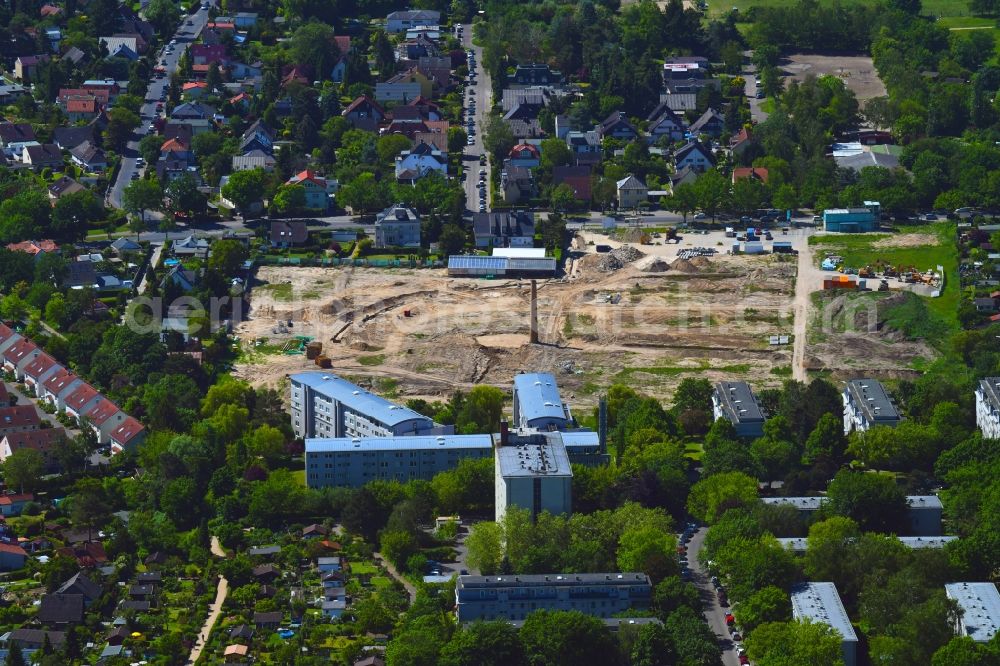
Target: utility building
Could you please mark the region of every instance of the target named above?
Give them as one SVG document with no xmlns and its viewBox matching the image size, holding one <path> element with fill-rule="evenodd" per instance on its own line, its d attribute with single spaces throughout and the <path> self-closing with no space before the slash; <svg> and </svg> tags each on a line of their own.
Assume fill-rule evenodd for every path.
<svg viewBox="0 0 1000 666">
<path fill-rule="evenodd" d="M 1000 377 L 988 377 L 981 380 L 975 392 L 976 402 L 976 420 L 983 437 L 987 439 L 1000 439 Z"/>
<path fill-rule="evenodd" d="M 853 430 L 865 431 L 874 426 L 879 425 L 894 427 L 901 421 L 901 416 L 893 404 L 887 392 L 881 383 L 874 379 L 867 378 L 848 381 L 842 395 L 844 407 L 844 431 L 847 435 Z"/>
<path fill-rule="evenodd" d="M 729 420 L 736 430 L 738 436 L 750 438 L 755 438 L 763 435 L 763 425 L 766 418 L 749 385 L 745 382 L 718 382 L 715 387 L 712 397 L 713 415 L 715 420 L 722 418 Z"/>
<path fill-rule="evenodd" d="M 562 400 L 554 376 L 547 373 L 526 373 L 515 376 L 513 384 L 513 423 L 515 428 L 532 428 L 540 430 L 562 430 L 573 423 L 569 407 Z"/>
<path fill-rule="evenodd" d="M 566 448 L 561 439 L 549 439 L 542 433 L 523 435 L 509 433 L 505 421 L 501 426 L 499 445 L 495 449 L 495 516 L 497 522 L 501 521 L 509 506 L 515 506 L 529 510 L 533 518 L 545 510 L 554 515 L 571 513 L 572 504 L 572 470 Z"/>
<path fill-rule="evenodd" d="M 791 598 L 793 619 L 801 621 L 806 620 L 826 624 L 833 628 L 842 637 L 842 655 L 845 666 L 857 666 L 857 649 L 858 639 L 834 584 L 830 582 L 816 582 L 797 585 L 792 589 Z"/>
<path fill-rule="evenodd" d="M 880 213 L 880 203 L 873 201 L 865 201 L 863 207 L 859 207 L 839 209 L 828 209 L 823 211 L 824 230 L 831 232 L 851 233 L 870 232 L 877 230 Z"/>
<path fill-rule="evenodd" d="M 989 642 L 1000 631 L 1000 594 L 995 584 L 986 582 L 958 582 L 945 585 L 946 594 L 948 598 L 956 601 L 963 613 L 956 623 L 956 632 L 961 636 L 967 636 L 978 642 Z"/>
<path fill-rule="evenodd" d="M 359 487 L 373 480 L 396 480 L 404 483 L 414 479 L 430 480 L 437 473 L 455 468 L 461 460 L 488 458 L 492 452 L 492 436 L 487 435 L 452 435 L 369 438 L 312 438 L 305 441 L 306 478 L 309 488 L 335 486 Z"/>
<path fill-rule="evenodd" d="M 458 622 L 465 623 L 480 620 L 499 620 L 522 621 L 532 612 L 539 609 L 565 611 L 577 611 L 604 619 L 631 609 L 644 610 L 649 608 L 652 594 L 650 578 L 644 573 L 584 573 L 579 574 L 549 574 L 498 576 L 483 576 L 463 575 L 458 577 L 455 591 Z"/>
<path fill-rule="evenodd" d="M 393 437 L 411 435 L 425 435 L 452 434 L 453 426 L 438 426 L 431 419 L 412 410 L 395 404 L 335 375 L 321 372 L 304 372 L 290 376 L 292 424 L 296 436 L 303 438 L 342 438 Z"/>
</svg>

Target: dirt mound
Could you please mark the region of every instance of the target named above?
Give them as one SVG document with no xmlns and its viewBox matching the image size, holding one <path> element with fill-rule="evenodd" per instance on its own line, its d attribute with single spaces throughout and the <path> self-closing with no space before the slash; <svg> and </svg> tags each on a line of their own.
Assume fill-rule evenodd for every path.
<svg viewBox="0 0 1000 666">
<path fill-rule="evenodd" d="M 691 265 L 692 265 L 698 268 L 705 268 L 711 266 L 711 260 L 704 256 L 693 257 L 690 261 Z"/>
<path fill-rule="evenodd" d="M 670 266 L 663 258 L 654 256 L 648 256 L 634 263 L 637 269 L 644 272 L 657 273 L 665 272 L 670 269 Z"/>
<path fill-rule="evenodd" d="M 672 270 L 678 271 L 684 273 L 696 273 L 700 271 L 699 266 L 694 263 L 694 260 L 680 259 L 676 259 L 670 266 Z"/>
<path fill-rule="evenodd" d="M 603 272 L 609 272 L 618 270 L 629 264 L 641 259 L 645 255 L 639 250 L 631 246 L 623 245 L 602 256 L 597 268 Z"/>
</svg>

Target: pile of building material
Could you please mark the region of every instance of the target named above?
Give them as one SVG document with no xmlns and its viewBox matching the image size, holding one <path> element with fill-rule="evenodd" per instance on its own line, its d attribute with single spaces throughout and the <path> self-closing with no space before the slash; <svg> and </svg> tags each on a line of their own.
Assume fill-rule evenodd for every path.
<svg viewBox="0 0 1000 666">
<path fill-rule="evenodd" d="M 642 252 L 632 246 L 624 245 L 615 249 L 603 256 L 598 266 L 598 270 L 605 272 L 610 272 L 618 270 L 631 263 L 636 261 L 644 256 Z"/>
<path fill-rule="evenodd" d="M 717 253 L 717 250 L 713 248 L 695 247 L 693 248 L 681 250 L 678 254 L 678 258 L 683 259 L 692 259 L 696 257 L 711 256 Z"/>
<path fill-rule="evenodd" d="M 661 257 L 655 256 L 648 256 L 635 263 L 637 269 L 644 272 L 657 273 L 665 272 L 670 269 L 670 265 Z"/>
</svg>

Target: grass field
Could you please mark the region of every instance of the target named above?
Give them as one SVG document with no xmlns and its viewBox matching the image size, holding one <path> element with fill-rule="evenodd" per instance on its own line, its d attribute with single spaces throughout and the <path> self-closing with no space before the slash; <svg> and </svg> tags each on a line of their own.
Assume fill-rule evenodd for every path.
<svg viewBox="0 0 1000 666">
<path fill-rule="evenodd" d="M 754 6 L 789 7 L 797 4 L 799 0 L 708 0 L 708 14 L 713 17 L 725 15 L 734 7 L 742 13 Z M 971 13 L 968 6 L 968 0 L 924 0 L 922 14 L 929 16 L 944 16 L 948 17 L 963 16 L 969 16 Z M 870 0 L 839 0 L 839 4 L 846 6 L 856 4 L 868 4 Z M 837 0 L 819 0 L 823 3 L 832 5 Z"/>
<path fill-rule="evenodd" d="M 914 266 L 923 271 L 942 265 L 945 270 L 945 287 L 940 297 L 932 299 L 922 299 L 928 311 L 940 317 L 950 330 L 958 330 L 957 314 L 960 295 L 958 272 L 958 252 L 955 240 L 955 225 L 949 221 L 916 227 L 904 228 L 903 234 L 924 234 L 934 236 L 937 242 L 914 246 L 888 247 L 873 247 L 878 241 L 894 238 L 889 234 L 864 234 L 820 235 L 811 237 L 809 243 L 817 249 L 817 261 L 822 261 L 822 251 L 829 251 L 844 257 L 843 265 L 858 268 L 881 260 L 896 265 Z M 911 307 L 906 311 L 913 315 L 917 310 Z"/>
</svg>

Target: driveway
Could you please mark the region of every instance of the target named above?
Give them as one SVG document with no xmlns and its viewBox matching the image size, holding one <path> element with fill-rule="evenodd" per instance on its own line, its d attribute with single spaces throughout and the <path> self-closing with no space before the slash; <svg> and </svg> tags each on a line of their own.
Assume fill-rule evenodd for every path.
<svg viewBox="0 0 1000 666">
<path fill-rule="evenodd" d="M 757 88 L 755 81 L 756 75 L 752 66 L 749 71 L 743 74 L 745 82 L 745 93 L 748 98 L 751 114 L 751 120 L 756 123 L 763 122 L 770 115 L 761 108 L 762 103 L 766 101 L 766 98 L 762 99 L 756 98 Z"/>
<path fill-rule="evenodd" d="M 131 182 L 133 174 L 138 171 L 136 161 L 139 143 L 144 136 L 149 133 L 149 124 L 157 118 L 156 104 L 169 86 L 170 76 L 176 71 L 181 54 L 186 51 L 189 44 L 195 42 L 208 21 L 208 10 L 200 10 L 194 15 L 183 14 L 180 25 L 174 36 L 177 43 L 172 53 L 166 53 L 164 49 L 159 52 L 157 62 L 165 61 L 166 76 L 162 78 L 150 78 L 145 100 L 140 112 L 140 124 L 133 134 L 133 139 L 127 143 L 127 148 L 121 158 L 121 163 L 117 177 L 108 194 L 107 204 L 115 208 L 121 208 L 121 200 L 124 189 Z M 158 214 L 147 213 L 147 217 L 158 217 Z M 188 20 L 192 22 L 191 26 L 185 25 Z M 214 4 L 214 0 L 210 0 L 210 4 Z M 151 169 L 153 164 L 146 167 Z"/>
<path fill-rule="evenodd" d="M 711 575 L 698 559 L 698 554 L 703 546 L 705 537 L 708 531 L 706 527 L 701 527 L 693 535 L 688 545 L 688 560 L 692 575 L 691 581 L 698 589 L 704 612 L 705 620 L 718 638 L 723 666 L 740 666 L 734 643 L 731 639 L 725 619 L 727 610 L 722 608 L 718 602 L 715 589 L 710 580 Z"/>
<path fill-rule="evenodd" d="M 467 199 L 467 208 L 474 213 L 479 211 L 479 190 L 477 186 L 479 178 L 479 156 L 485 153 L 482 130 L 484 120 L 487 116 L 491 107 L 492 85 L 490 77 L 482 66 L 482 48 L 472 44 L 473 26 L 467 23 L 463 28 L 463 45 L 467 50 L 471 48 L 475 56 L 476 85 L 467 87 L 464 92 L 463 113 L 467 113 L 470 99 L 475 101 L 474 126 L 475 130 L 474 143 L 466 146 L 463 156 L 464 170 L 466 174 L 465 188 Z M 487 208 L 489 205 L 489 191 L 492 166 L 488 160 L 486 167 L 487 199 Z M 468 132 L 466 123 L 467 116 L 463 116 L 462 125 Z M 469 93 L 470 89 L 474 93 L 470 98 Z M 474 71 L 470 68 L 470 74 Z"/>
</svg>

